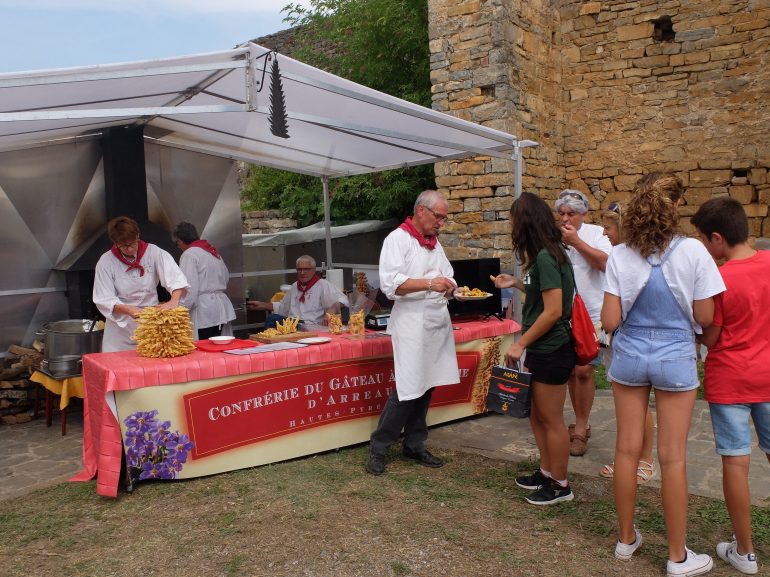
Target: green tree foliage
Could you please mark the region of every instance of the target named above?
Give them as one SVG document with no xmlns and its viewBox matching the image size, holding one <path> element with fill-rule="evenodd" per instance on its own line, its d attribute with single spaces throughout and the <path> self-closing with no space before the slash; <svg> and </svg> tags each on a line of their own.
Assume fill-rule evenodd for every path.
<svg viewBox="0 0 770 577">
<path fill-rule="evenodd" d="M 427 0 L 311 0 L 308 8 L 290 3 L 284 9 L 285 21 L 298 28 L 297 37 L 299 48 L 291 55 L 296 59 L 380 91 L 425 106 L 430 106 L 431 96 L 428 38 L 428 15 Z M 400 218 L 410 213 L 414 199 L 422 189 L 434 187 L 433 165 L 428 165 L 370 175 L 354 176 L 330 181 L 331 213 L 334 222 L 368 219 Z M 320 220 L 323 215 L 322 188 L 319 179 L 263 167 L 251 167 L 242 195 L 243 210 L 280 208 L 304 225 Z M 335 47 L 329 51 L 317 50 L 319 42 Z"/>
</svg>

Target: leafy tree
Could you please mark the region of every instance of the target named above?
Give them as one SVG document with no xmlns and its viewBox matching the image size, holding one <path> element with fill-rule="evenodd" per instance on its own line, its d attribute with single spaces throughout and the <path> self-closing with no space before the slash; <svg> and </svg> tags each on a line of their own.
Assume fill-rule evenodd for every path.
<svg viewBox="0 0 770 577">
<path fill-rule="evenodd" d="M 380 91 L 425 106 L 430 106 L 431 96 L 428 37 L 428 13 L 427 0 L 311 0 L 308 8 L 290 3 L 284 9 L 285 21 L 297 28 L 298 49 L 291 55 L 296 59 Z M 432 164 L 371 175 L 356 176 L 330 180 L 331 216 L 337 222 L 375 218 L 402 217 L 410 212 L 415 197 L 423 189 L 433 187 L 435 183 Z M 320 220 L 323 215 L 322 187 L 319 179 L 263 167 L 252 167 L 242 193 L 243 209 L 280 208 L 304 225 Z M 318 50 L 319 42 L 331 46 L 333 50 Z"/>
</svg>

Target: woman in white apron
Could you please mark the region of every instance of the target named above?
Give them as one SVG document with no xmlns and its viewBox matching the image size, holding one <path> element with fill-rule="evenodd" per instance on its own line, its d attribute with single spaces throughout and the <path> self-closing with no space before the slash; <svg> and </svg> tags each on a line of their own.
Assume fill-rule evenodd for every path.
<svg viewBox="0 0 770 577">
<path fill-rule="evenodd" d="M 162 309 L 175 309 L 189 287 L 186 278 L 169 253 L 152 244 L 140 240 L 138 224 L 132 219 L 127 217 L 117 217 L 108 222 L 108 236 L 114 244 L 111 250 L 102 255 L 96 265 L 93 301 L 106 320 L 102 346 L 102 352 L 110 352 L 135 349 L 137 344 L 131 339 L 137 325 L 135 318 L 145 307 L 158 305 Z M 159 305 L 157 290 L 158 282 L 172 295 L 168 302 Z"/>
</svg>

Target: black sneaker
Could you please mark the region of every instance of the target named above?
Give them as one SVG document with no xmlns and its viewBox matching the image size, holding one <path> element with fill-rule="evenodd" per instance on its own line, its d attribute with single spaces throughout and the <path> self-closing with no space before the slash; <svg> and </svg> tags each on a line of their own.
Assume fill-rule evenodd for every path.
<svg viewBox="0 0 770 577">
<path fill-rule="evenodd" d="M 374 453 L 370 451 L 368 457 L 365 468 L 368 473 L 378 476 L 383 474 L 385 470 L 385 456 Z"/>
<path fill-rule="evenodd" d="M 444 463 L 443 460 L 435 456 L 426 449 L 419 451 L 410 451 L 404 448 L 403 456 L 407 459 L 413 460 L 422 465 L 433 468 L 438 468 L 442 467 Z"/>
<path fill-rule="evenodd" d="M 533 491 L 538 489 L 545 484 L 549 483 L 551 479 L 542 474 L 541 470 L 537 469 L 532 475 L 523 475 L 515 478 L 516 485 L 524 489 Z"/>
<path fill-rule="evenodd" d="M 563 487 L 555 481 L 551 480 L 551 482 L 545 484 L 524 499 L 529 503 L 535 505 L 550 505 L 565 501 L 573 501 L 574 495 L 569 486 Z"/>
</svg>

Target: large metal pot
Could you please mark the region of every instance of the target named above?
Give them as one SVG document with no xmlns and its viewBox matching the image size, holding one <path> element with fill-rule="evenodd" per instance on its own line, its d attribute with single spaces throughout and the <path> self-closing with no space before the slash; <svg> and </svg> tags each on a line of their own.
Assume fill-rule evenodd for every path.
<svg viewBox="0 0 770 577">
<path fill-rule="evenodd" d="M 44 358 L 49 366 L 72 367 L 73 357 L 78 359 L 84 354 L 101 351 L 103 329 L 92 325 L 95 323 L 90 319 L 71 319 L 46 323 L 37 334 L 44 338 L 45 347 Z"/>
<path fill-rule="evenodd" d="M 83 372 L 81 367 L 82 359 L 80 355 L 65 355 L 49 360 L 44 359 L 41 363 L 41 367 L 43 371 L 55 377 L 62 377 L 79 375 Z"/>
</svg>

